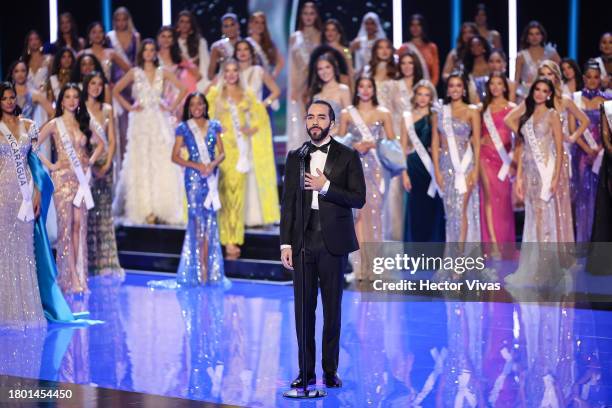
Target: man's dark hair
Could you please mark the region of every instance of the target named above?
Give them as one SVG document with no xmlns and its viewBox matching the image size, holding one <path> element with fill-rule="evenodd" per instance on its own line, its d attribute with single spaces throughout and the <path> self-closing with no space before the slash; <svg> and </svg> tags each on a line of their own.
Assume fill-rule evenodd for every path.
<svg viewBox="0 0 612 408">
<path fill-rule="evenodd" d="M 335 113 L 332 107 L 327 101 L 318 99 L 320 100 L 315 100 L 309 103 L 306 109 L 306 113 L 308 111 L 312 105 L 317 104 L 323 105 L 328 107 L 330 122 L 332 121 L 335 122 Z"/>
</svg>

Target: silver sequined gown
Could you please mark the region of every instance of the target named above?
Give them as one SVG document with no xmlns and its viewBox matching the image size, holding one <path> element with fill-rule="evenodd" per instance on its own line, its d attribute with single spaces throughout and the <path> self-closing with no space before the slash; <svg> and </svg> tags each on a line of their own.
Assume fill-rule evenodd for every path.
<svg viewBox="0 0 612 408">
<path fill-rule="evenodd" d="M 0 329 L 9 328 L 21 329 L 31 327 L 42 326 L 46 324 L 41 303 L 36 272 L 36 264 L 34 252 L 34 223 L 20 221 L 17 217 L 22 200 L 21 191 L 17 182 L 16 171 L 11 154 L 11 149 L 4 136 L 0 134 L 0 311 Z M 22 157 L 26 160 L 32 145 L 22 121 L 20 128 L 19 147 Z M 31 180 L 30 168 L 26 165 L 27 178 Z"/>
<path fill-rule="evenodd" d="M 446 220 L 446 242 L 454 243 L 461 242 L 481 242 L 480 227 L 479 198 L 478 185 L 472 189 L 470 195 L 460 194 L 454 186 L 455 174 L 448 148 L 447 136 L 444 131 L 441 111 L 438 115 L 438 126 L 441 142 L 440 168 L 444 182 L 443 200 Z M 470 145 L 470 139 L 472 131 L 470 123 L 453 118 L 452 122 L 459 155 L 461 159 Z M 467 222 L 465 239 L 461 240 L 461 231 L 464 212 L 463 211 L 464 205 Z M 465 172 L 466 176 L 471 172 L 474 166 L 474 159 Z"/>
</svg>

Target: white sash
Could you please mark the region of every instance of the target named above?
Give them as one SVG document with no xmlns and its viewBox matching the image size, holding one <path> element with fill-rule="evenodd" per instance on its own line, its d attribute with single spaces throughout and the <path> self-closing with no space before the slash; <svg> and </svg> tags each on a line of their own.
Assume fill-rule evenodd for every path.
<svg viewBox="0 0 612 408">
<path fill-rule="evenodd" d="M 513 153 L 512 151 L 508 153 L 505 148 L 498 131 L 493 120 L 492 115 L 489 107 L 483 114 L 484 123 L 490 135 L 497 152 L 501 159 L 503 163 L 497 175 L 499 180 L 504 181 L 508 174 L 512 160 Z"/>
<path fill-rule="evenodd" d="M 467 401 L 468 406 L 472 407 L 476 407 L 478 400 L 475 394 L 469 388 L 469 382 L 471 377 L 471 373 L 463 369 L 463 372 L 459 375 L 457 380 L 458 384 L 458 390 L 454 400 L 454 408 L 460 408 L 464 407 L 464 401 Z"/>
<path fill-rule="evenodd" d="M 62 118 L 60 117 L 56 119 L 56 124 L 63 147 L 69 159 L 73 171 L 78 180 L 79 187 L 73 201 L 73 206 L 80 207 L 82 201 L 84 200 L 88 210 L 92 209 L 95 205 L 89 185 L 89 182 L 91 178 L 91 171 L 89 168 L 86 173 L 84 172 L 80 161 L 68 134 L 68 133 Z"/>
<path fill-rule="evenodd" d="M 612 101 L 605 101 L 603 105 L 604 105 L 604 109 L 606 117 L 608 121 L 608 126 L 611 132 L 612 132 Z"/>
<path fill-rule="evenodd" d="M 212 209 L 216 211 L 221 208 L 221 204 L 218 192 L 218 180 L 216 172 L 213 172 L 206 178 L 209 190 L 204 202 L 204 207 L 208 209 Z M 189 128 L 194 136 L 198 150 L 201 162 L 208 165 L 211 161 L 206 143 L 205 136 L 192 118 L 186 122 Z"/>
<path fill-rule="evenodd" d="M 54 99 L 57 100 L 60 90 L 60 84 L 57 75 L 51 75 L 49 79 L 51 85 L 52 91 L 54 95 Z"/>
<path fill-rule="evenodd" d="M 308 64 L 309 60 L 309 53 L 305 45 L 305 40 L 302 32 L 300 31 L 296 31 L 295 35 L 296 41 L 295 39 L 294 47 L 296 50 L 297 55 L 302 59 L 302 63 L 304 64 Z"/>
<path fill-rule="evenodd" d="M 413 117 L 411 111 L 404 111 L 403 114 L 405 125 L 411 142 L 414 147 L 417 154 L 429 174 L 431 179 L 427 193 L 432 198 L 435 196 L 436 192 L 442 197 L 442 193 L 435 180 L 435 176 L 433 163 L 429 154 L 421 141 L 415 131 Z"/>
<path fill-rule="evenodd" d="M 533 153 L 535 162 L 539 173 L 542 185 L 540 195 L 540 199 L 547 202 L 551 199 L 552 195 L 551 190 L 551 186 L 555 165 L 553 156 L 549 156 L 547 163 L 544 163 L 545 157 L 544 153 L 538 144 L 534 129 L 533 116 L 531 116 L 522 128 L 525 133 L 525 138 Z"/>
<path fill-rule="evenodd" d="M 419 60 L 422 70 L 424 79 L 430 80 L 430 75 L 428 67 L 426 61 L 424 57 L 416 45 L 415 46 L 412 42 L 408 42 L 407 44 L 407 48 L 415 54 Z"/>
<path fill-rule="evenodd" d="M 266 54 L 265 53 L 258 42 L 251 37 L 247 37 L 247 41 L 252 45 L 256 54 L 261 60 L 263 66 L 266 71 L 271 71 L 271 66 Z"/>
<path fill-rule="evenodd" d="M 90 110 L 88 108 L 88 112 L 90 117 L 90 129 L 98 134 L 102 140 L 104 145 L 105 149 L 108 149 L 108 138 L 106 132 L 104 128 L 97 120 Z"/>
<path fill-rule="evenodd" d="M 115 30 L 113 30 L 107 33 L 107 37 L 108 37 L 114 50 L 126 61 L 130 63 L 132 63 L 132 62 L 128 57 L 123 48 L 123 47 L 118 39 L 117 35 Z"/>
<path fill-rule="evenodd" d="M 586 129 L 583 134 L 585 140 L 591 149 L 595 150 L 599 148 L 599 145 L 598 145 L 589 129 Z M 600 170 L 603 158 L 604 151 L 602 148 L 593 162 L 591 169 L 596 174 L 598 174 Z M 578 91 L 573 93 L 574 102 L 581 110 L 585 110 L 582 98 L 582 91 Z"/>
<path fill-rule="evenodd" d="M 246 136 L 242 134 L 241 129 L 238 112 L 238 109 L 235 103 L 228 97 L 228 103 L 233 127 L 239 153 L 239 157 L 236 166 L 236 170 L 241 173 L 246 173 L 250 171 L 251 165 L 249 158 L 250 143 Z"/>
<path fill-rule="evenodd" d="M 0 131 L 6 139 L 11 149 L 12 156 L 16 172 L 17 180 L 21 191 L 22 201 L 18 213 L 17 218 L 22 221 L 27 222 L 31 221 L 35 218 L 32 200 L 33 190 L 33 184 L 32 179 L 29 183 L 27 179 L 26 163 L 26 159 L 22 156 L 18 140 L 12 135 L 8 127 L 4 123 L 0 122 Z"/>
<path fill-rule="evenodd" d="M 220 48 L 221 47 L 224 51 L 224 59 L 230 58 L 233 56 L 234 52 L 234 47 L 231 43 L 230 39 L 228 38 L 223 38 L 225 39 L 219 41 Z"/>
<path fill-rule="evenodd" d="M 376 142 L 376 140 L 373 136 L 369 128 L 365 123 L 355 106 L 351 105 L 346 108 L 351 117 L 355 125 L 359 131 L 362 137 L 362 141 L 371 142 Z M 376 148 L 373 148 L 367 153 L 371 152 L 376 161 L 378 166 L 383 167 L 376 152 Z M 384 180 L 381 179 L 381 182 L 379 186 L 379 190 L 380 194 L 384 194 L 385 190 Z"/>
<path fill-rule="evenodd" d="M 411 92 L 406 85 L 404 79 L 400 79 L 399 82 L 400 98 L 403 104 L 406 108 L 408 110 L 412 110 L 412 106 L 410 100 Z"/>
<path fill-rule="evenodd" d="M 467 186 L 465 173 L 471 162 L 473 157 L 473 152 L 470 144 L 468 144 L 466 151 L 462 158 L 459 157 L 459 153 L 452 123 L 452 115 L 450 105 L 444 105 L 442 109 L 443 113 L 442 122 L 444 131 L 446 134 L 451 161 L 455 172 L 454 182 L 454 186 L 461 195 L 467 192 Z"/>
<path fill-rule="evenodd" d="M 596 57 L 598 58 L 595 58 L 596 61 L 599 66 L 601 74 L 601 78 L 604 83 L 607 80 L 608 76 L 606 68 L 602 58 L 600 57 Z"/>
</svg>

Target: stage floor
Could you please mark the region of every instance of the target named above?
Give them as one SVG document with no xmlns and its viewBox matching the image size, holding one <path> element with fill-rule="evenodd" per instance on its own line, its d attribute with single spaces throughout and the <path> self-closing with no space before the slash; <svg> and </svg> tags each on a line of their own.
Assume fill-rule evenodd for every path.
<svg viewBox="0 0 612 408">
<path fill-rule="evenodd" d="M 152 290 L 145 285 L 147 281 L 161 279 L 160 275 L 140 273 L 129 273 L 122 285 L 92 280 L 90 295 L 72 301 L 74 306 L 90 310 L 92 319 L 100 319 L 106 323 L 85 328 L 73 328 L 54 325 L 46 329 L 22 333 L 0 332 L 0 374 L 21 377 L 91 385 L 98 387 L 249 407 L 296 406 L 301 403 L 284 399 L 282 395 L 298 371 L 293 310 L 293 287 L 285 285 L 234 280 L 230 289 Z M 421 406 L 453 406 L 455 399 L 473 396 L 488 406 L 513 406 L 524 394 L 527 406 L 539 406 L 547 388 L 569 395 L 573 393 L 586 399 L 594 406 L 612 405 L 612 312 L 573 307 L 571 302 L 559 304 L 464 303 L 409 299 L 403 302 L 362 302 L 360 293 L 349 289 L 344 292 L 339 376 L 344 380 L 344 388 L 332 390 L 317 406 L 407 406 L 416 399 L 421 399 Z M 81 394 L 75 406 L 95 406 L 92 392 Z M 317 347 L 320 343 L 322 314 L 319 304 L 317 324 Z M 321 370 L 317 362 L 317 377 L 321 387 Z M 139 406 L 157 406 L 144 400 Z M 465 380 L 467 387 L 457 386 Z M 437 366 L 433 356 L 440 358 Z"/>
</svg>

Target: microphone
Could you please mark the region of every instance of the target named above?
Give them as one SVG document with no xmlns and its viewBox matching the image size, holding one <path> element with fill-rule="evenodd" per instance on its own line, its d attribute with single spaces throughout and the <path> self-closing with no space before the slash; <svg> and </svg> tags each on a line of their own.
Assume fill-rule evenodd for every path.
<svg viewBox="0 0 612 408">
<path fill-rule="evenodd" d="M 307 155 L 310 147 L 310 143 L 309 142 L 305 142 L 298 152 L 298 157 L 303 158 Z"/>
</svg>

